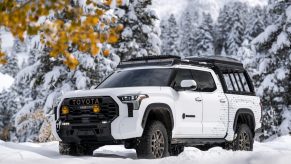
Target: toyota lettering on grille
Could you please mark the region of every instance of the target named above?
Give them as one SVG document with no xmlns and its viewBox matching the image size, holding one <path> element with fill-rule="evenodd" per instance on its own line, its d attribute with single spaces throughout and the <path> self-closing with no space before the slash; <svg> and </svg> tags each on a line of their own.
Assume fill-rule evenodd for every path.
<svg viewBox="0 0 291 164">
<path fill-rule="evenodd" d="M 71 99 L 70 101 L 70 105 L 75 105 L 73 106 L 78 105 L 78 106 L 81 105 L 90 105 L 99 104 L 98 102 L 98 98 L 83 98 L 81 99 Z"/>
</svg>

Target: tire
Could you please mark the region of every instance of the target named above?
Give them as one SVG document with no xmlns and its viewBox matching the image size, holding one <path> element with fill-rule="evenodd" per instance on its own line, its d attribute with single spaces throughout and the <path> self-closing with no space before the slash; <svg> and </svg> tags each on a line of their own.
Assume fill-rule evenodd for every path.
<svg viewBox="0 0 291 164">
<path fill-rule="evenodd" d="M 139 141 L 139 142 L 136 147 L 137 157 L 141 159 L 153 159 L 162 158 L 168 156 L 169 156 L 169 142 L 166 128 L 165 127 L 160 121 L 154 121 L 147 125 L 144 131 L 143 135 Z"/>
<path fill-rule="evenodd" d="M 184 150 L 184 146 L 182 145 L 173 144 L 172 146 L 171 144 L 170 155 L 171 156 L 177 156 L 183 152 Z"/>
<path fill-rule="evenodd" d="M 232 144 L 232 150 L 236 151 L 240 150 L 241 151 L 252 151 L 253 149 L 253 145 L 254 141 L 252 132 L 248 125 L 244 124 L 240 125 L 236 133 L 236 137 Z"/>
</svg>

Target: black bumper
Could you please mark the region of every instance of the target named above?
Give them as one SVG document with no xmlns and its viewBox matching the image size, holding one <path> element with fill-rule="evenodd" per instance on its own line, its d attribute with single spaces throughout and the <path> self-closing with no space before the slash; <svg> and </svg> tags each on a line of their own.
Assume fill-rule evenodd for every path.
<svg viewBox="0 0 291 164">
<path fill-rule="evenodd" d="M 57 133 L 64 143 L 88 144 L 111 145 L 120 144 L 120 142 L 116 140 L 115 140 L 111 134 L 111 124 L 109 123 L 104 124 L 100 123 L 96 124 L 80 124 L 64 125 L 60 125 L 57 129 Z"/>
</svg>

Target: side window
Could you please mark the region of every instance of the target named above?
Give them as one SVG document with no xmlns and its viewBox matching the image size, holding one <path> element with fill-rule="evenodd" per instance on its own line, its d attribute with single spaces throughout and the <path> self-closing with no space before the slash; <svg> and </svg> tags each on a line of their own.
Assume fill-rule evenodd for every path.
<svg viewBox="0 0 291 164">
<path fill-rule="evenodd" d="M 184 80 L 191 80 L 193 79 L 191 74 L 190 70 L 184 69 L 178 69 L 176 75 L 174 82 L 174 88 L 177 88 L 181 87 L 181 81 Z"/>
<path fill-rule="evenodd" d="M 244 73 L 239 73 L 239 75 L 242 81 L 243 87 L 244 85 L 245 92 L 251 92 L 248 84 L 245 76 Z"/>
<path fill-rule="evenodd" d="M 230 78 L 229 74 L 223 74 L 226 84 L 227 90 L 230 91 L 234 91 L 234 89 Z"/>
<path fill-rule="evenodd" d="M 210 72 L 195 70 L 191 70 L 194 80 L 197 82 L 197 90 L 203 92 L 212 92 L 216 90 L 216 85 L 212 75 Z"/>
<path fill-rule="evenodd" d="M 226 85 L 228 91 L 241 94 L 242 93 L 251 93 L 250 87 L 247 81 L 247 79 L 244 73 L 240 72 L 230 72 L 232 73 L 224 72 L 223 75 Z"/>
<path fill-rule="evenodd" d="M 233 83 L 234 91 L 239 91 L 239 89 L 235 78 L 233 74 L 234 73 L 230 73 L 229 75 L 232 82 Z"/>
<path fill-rule="evenodd" d="M 236 79 L 238 86 L 239 87 L 241 92 L 244 92 L 244 89 L 240 78 L 238 73 L 234 73 L 234 75 Z"/>
</svg>

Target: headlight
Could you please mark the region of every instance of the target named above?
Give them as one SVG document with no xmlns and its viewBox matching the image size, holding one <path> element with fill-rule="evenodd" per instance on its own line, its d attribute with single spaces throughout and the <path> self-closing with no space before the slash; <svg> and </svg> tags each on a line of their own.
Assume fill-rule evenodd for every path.
<svg viewBox="0 0 291 164">
<path fill-rule="evenodd" d="M 149 96 L 145 94 L 141 94 L 139 95 L 130 95 L 118 96 L 118 97 L 122 103 L 123 103 L 127 104 L 132 103 L 133 105 L 134 110 L 138 110 L 141 103 L 143 99 L 145 99 L 149 97 Z"/>
</svg>

